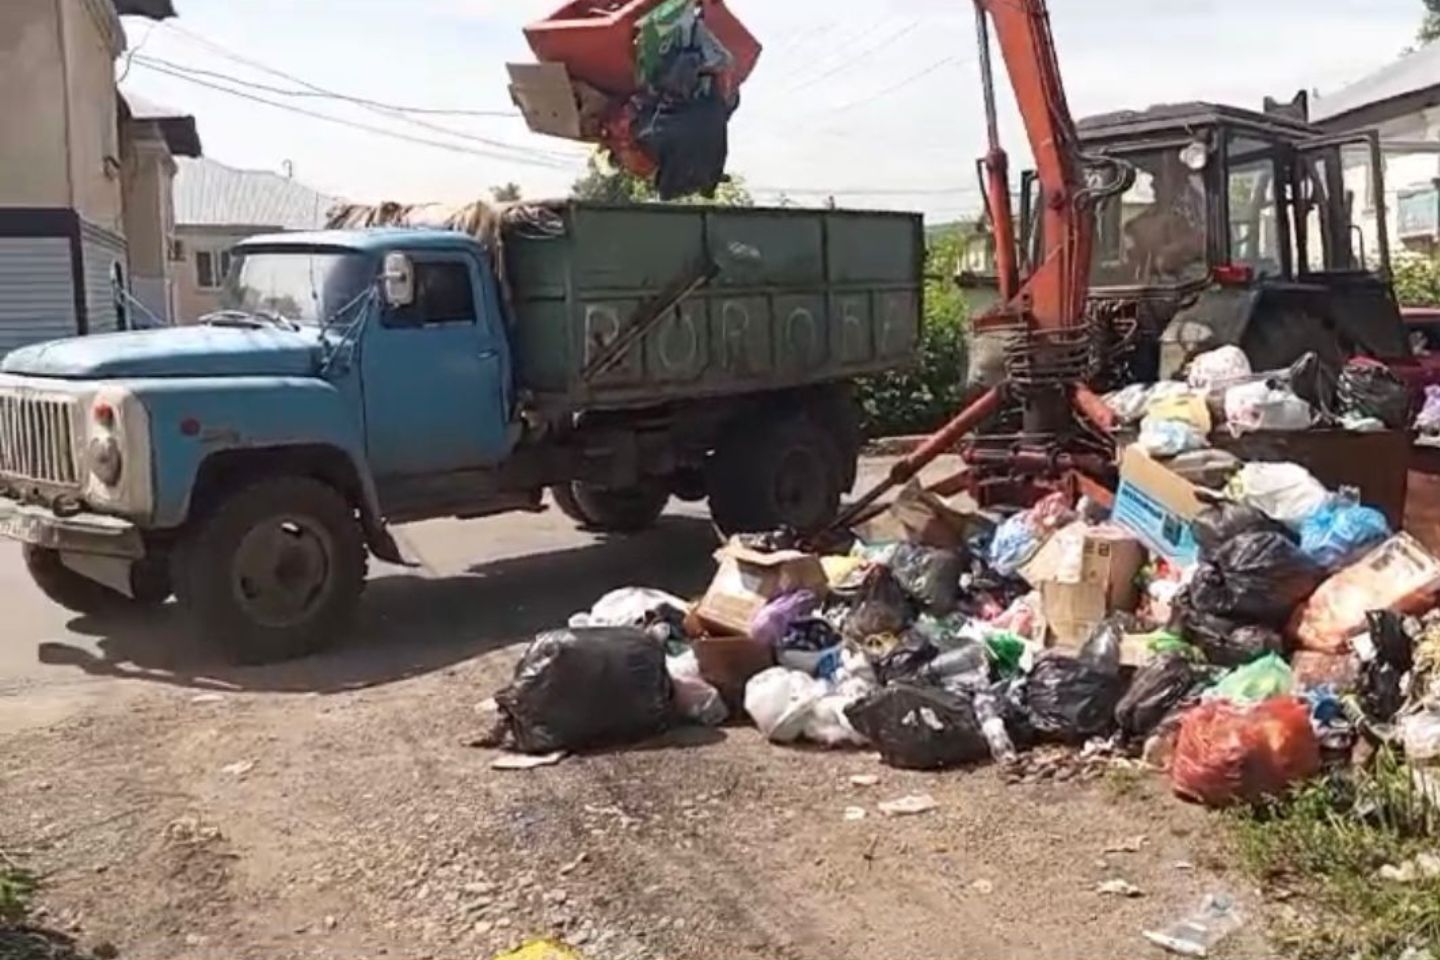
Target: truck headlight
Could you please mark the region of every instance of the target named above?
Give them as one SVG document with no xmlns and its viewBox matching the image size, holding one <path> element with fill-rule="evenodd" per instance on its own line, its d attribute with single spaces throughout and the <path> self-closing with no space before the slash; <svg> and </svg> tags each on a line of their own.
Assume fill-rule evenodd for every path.
<svg viewBox="0 0 1440 960">
<path fill-rule="evenodd" d="M 88 466 L 92 474 L 105 485 L 113 487 L 120 482 L 123 472 L 123 456 L 119 445 L 114 436 L 109 434 L 92 438 L 87 447 L 87 456 Z"/>
</svg>

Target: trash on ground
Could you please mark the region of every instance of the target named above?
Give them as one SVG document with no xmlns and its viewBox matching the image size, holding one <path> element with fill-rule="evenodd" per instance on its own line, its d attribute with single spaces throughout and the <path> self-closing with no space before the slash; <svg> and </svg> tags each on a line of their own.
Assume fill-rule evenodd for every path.
<svg viewBox="0 0 1440 960">
<path fill-rule="evenodd" d="M 843 819 L 847 822 L 856 822 L 864 820 L 867 816 L 867 812 L 864 808 L 852 806 L 846 808 L 843 815 Z"/>
<path fill-rule="evenodd" d="M 1196 910 L 1170 926 L 1158 931 L 1144 931 L 1142 935 L 1148 941 L 1168 951 L 1182 956 L 1202 958 L 1208 957 L 1211 950 L 1244 926 L 1245 918 L 1238 910 L 1232 898 L 1224 894 L 1213 894 L 1207 896 Z"/>
<path fill-rule="evenodd" d="M 1408 884 L 1424 880 L 1440 878 L 1440 854 L 1422 852 L 1398 865 L 1388 864 L 1384 865 L 1378 870 L 1376 875 L 1379 880 L 1393 883 Z"/>
<path fill-rule="evenodd" d="M 1207 702 L 1184 715 L 1171 767 L 1172 785 L 1179 796 L 1217 808 L 1240 802 L 1255 802 L 1283 795 L 1289 787 L 1315 774 L 1320 768 L 1320 747 L 1311 725 L 1309 707 L 1302 699 L 1277 697 L 1252 705 L 1242 705 L 1219 699 Z"/>
<path fill-rule="evenodd" d="M 1098 883 L 1095 889 L 1098 894 L 1131 898 L 1144 897 L 1144 890 L 1124 879 L 1117 878 Z"/>
<path fill-rule="evenodd" d="M 880 778 L 875 775 L 854 775 L 849 778 L 849 782 L 852 786 L 865 788 L 877 786 L 880 782 Z"/>
<path fill-rule="evenodd" d="M 930 812 L 939 807 L 934 798 L 926 794 L 904 796 L 895 800 L 882 802 L 877 805 L 877 809 L 884 815 L 890 817 L 899 817 L 919 815 Z"/>
<path fill-rule="evenodd" d="M 526 771 L 542 767 L 556 765 L 568 756 L 568 751 L 558 750 L 547 754 L 534 755 L 520 754 L 505 754 L 494 759 L 490 765 L 492 769 L 502 771 Z"/>
</svg>

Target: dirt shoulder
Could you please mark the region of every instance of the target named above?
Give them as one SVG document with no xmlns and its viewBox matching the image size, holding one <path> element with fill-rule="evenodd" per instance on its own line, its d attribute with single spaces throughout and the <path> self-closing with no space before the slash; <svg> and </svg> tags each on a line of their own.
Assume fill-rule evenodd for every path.
<svg viewBox="0 0 1440 960">
<path fill-rule="evenodd" d="M 773 748 L 748 729 L 677 732 L 651 744 L 520 774 L 490 770 L 491 753 L 461 745 L 476 724 L 473 706 L 503 680 L 517 652 L 513 647 L 384 688 L 328 695 L 214 694 L 159 689 L 8 740 L 0 768 L 5 840 L 48 877 L 41 922 L 90 949 L 139 960 L 196 957 L 483 957 L 530 934 L 566 937 L 590 957 L 802 960 L 894 956 L 1131 958 L 1161 954 L 1141 941 L 1140 930 L 1174 919 L 1215 889 L 1255 899 L 1214 854 L 1215 818 L 1168 798 L 1158 783 L 1106 780 L 1007 784 L 994 768 L 934 775 L 890 771 L 868 753 L 826 753 Z M 939 809 L 911 819 L 885 819 L 875 804 L 913 792 L 933 795 Z M 1224 951 L 1233 957 L 1264 954 L 1254 921 Z M 1120 877 L 1146 895 L 1126 900 L 1094 892 L 1097 883 Z M 853 774 L 875 774 L 878 786 L 854 787 Z M 1106 853 L 1143 835 L 1139 852 Z M 848 806 L 867 810 L 864 820 L 846 821 Z"/>
</svg>

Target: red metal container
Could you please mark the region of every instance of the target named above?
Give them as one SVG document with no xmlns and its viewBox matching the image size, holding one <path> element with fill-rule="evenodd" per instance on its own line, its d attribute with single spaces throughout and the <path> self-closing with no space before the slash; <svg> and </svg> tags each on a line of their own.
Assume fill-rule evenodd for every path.
<svg viewBox="0 0 1440 960">
<path fill-rule="evenodd" d="M 612 95 L 628 96 L 636 91 L 634 47 L 637 23 L 664 0 L 572 0 L 549 17 L 526 27 L 524 31 L 532 50 L 542 62 L 557 62 L 565 65 L 571 76 Z M 761 51 L 760 43 L 727 8 L 723 0 L 701 0 L 706 25 L 735 58 L 735 87 L 743 82 L 753 70 Z"/>
</svg>

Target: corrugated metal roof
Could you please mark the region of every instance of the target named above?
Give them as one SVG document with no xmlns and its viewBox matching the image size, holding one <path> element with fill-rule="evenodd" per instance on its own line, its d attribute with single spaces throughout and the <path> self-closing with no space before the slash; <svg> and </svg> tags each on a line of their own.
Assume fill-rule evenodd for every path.
<svg viewBox="0 0 1440 960">
<path fill-rule="evenodd" d="M 1440 43 L 1433 43 L 1422 47 L 1397 61 L 1332 94 L 1312 100 L 1310 115 L 1312 122 L 1326 121 L 1382 103 L 1440 87 Z"/>
<path fill-rule="evenodd" d="M 179 158 L 174 187 L 175 222 L 177 226 L 236 225 L 293 230 L 317 229 L 324 226 L 327 211 L 341 200 L 323 194 L 293 180 L 268 171 L 239 170 L 206 158 L 194 159 Z"/>
</svg>

